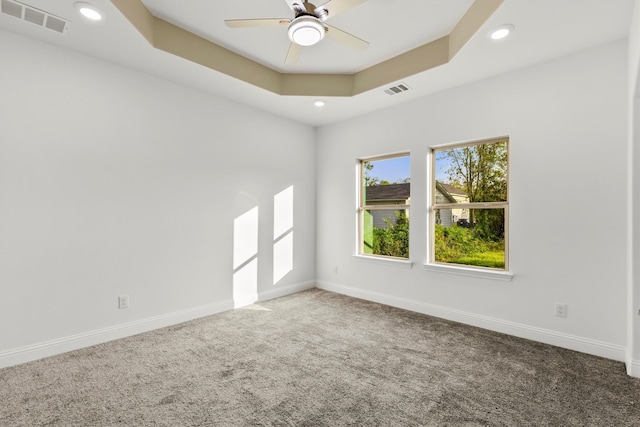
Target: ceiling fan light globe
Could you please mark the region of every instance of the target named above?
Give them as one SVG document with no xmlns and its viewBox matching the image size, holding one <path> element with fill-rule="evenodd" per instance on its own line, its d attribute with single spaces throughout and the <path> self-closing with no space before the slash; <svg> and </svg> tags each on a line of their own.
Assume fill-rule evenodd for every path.
<svg viewBox="0 0 640 427">
<path fill-rule="evenodd" d="M 300 16 L 291 22 L 288 29 L 288 36 L 291 41 L 292 42 L 302 46 L 310 46 L 316 44 L 324 38 L 325 32 L 324 26 L 320 20 L 313 16 Z"/>
</svg>

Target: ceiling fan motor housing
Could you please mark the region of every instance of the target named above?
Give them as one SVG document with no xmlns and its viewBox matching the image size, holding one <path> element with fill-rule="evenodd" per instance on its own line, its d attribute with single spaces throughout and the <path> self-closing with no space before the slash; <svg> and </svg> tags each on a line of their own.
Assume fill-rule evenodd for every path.
<svg viewBox="0 0 640 427">
<path fill-rule="evenodd" d="M 288 37 L 292 42 L 302 46 L 310 46 L 316 44 L 324 38 L 326 30 L 321 20 L 314 15 L 306 14 L 299 14 L 296 18 L 292 20 L 288 28 Z"/>
</svg>

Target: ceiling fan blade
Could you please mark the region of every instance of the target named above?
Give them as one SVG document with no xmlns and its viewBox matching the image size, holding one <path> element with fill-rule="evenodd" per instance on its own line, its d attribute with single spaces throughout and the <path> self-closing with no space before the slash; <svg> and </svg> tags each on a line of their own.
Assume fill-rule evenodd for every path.
<svg viewBox="0 0 640 427">
<path fill-rule="evenodd" d="M 369 44 L 368 42 L 353 35 L 330 25 L 324 24 L 328 29 L 326 36 L 337 42 L 349 47 L 355 50 L 362 51 L 367 48 Z"/>
<path fill-rule="evenodd" d="M 289 64 L 297 63 L 301 55 L 303 47 L 295 43 L 291 43 L 284 63 Z"/>
<path fill-rule="evenodd" d="M 287 25 L 290 23 L 290 20 L 285 18 L 270 18 L 266 19 L 239 19 L 225 20 L 225 24 L 230 27 L 234 28 L 253 27 L 275 27 Z"/>
<path fill-rule="evenodd" d="M 366 2 L 368 0 L 330 0 L 319 6 L 315 10 L 316 15 L 320 17 L 323 21 L 339 14 L 350 9 Z"/>
</svg>

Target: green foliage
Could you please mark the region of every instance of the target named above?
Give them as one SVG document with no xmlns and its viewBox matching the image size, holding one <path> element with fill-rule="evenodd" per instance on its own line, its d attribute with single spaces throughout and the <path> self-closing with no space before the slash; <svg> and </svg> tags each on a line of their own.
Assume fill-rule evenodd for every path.
<svg viewBox="0 0 640 427">
<path fill-rule="evenodd" d="M 387 225 L 387 228 L 373 228 L 373 254 L 407 258 L 409 257 L 409 219 L 404 211 L 396 211 L 395 214 L 396 217 L 395 222 L 387 219 L 384 220 Z"/>
<path fill-rule="evenodd" d="M 500 252 L 490 252 L 475 254 L 472 256 L 464 256 L 456 260 L 455 264 L 469 265 L 493 268 L 504 268 L 504 251 Z"/>
<path fill-rule="evenodd" d="M 475 222 L 473 229 L 474 235 L 478 238 L 488 242 L 500 242 L 504 240 L 504 211 L 501 209 L 472 209 L 470 212 L 471 216 Z"/>
<path fill-rule="evenodd" d="M 465 191 L 471 203 L 478 202 L 498 202 L 507 200 L 507 168 L 508 164 L 507 141 L 497 141 L 445 150 L 438 152 L 436 161 L 445 161 L 449 166 L 446 172 L 449 181 L 455 186 Z M 475 226 L 477 235 L 484 240 L 498 241 L 504 239 L 504 224 L 501 211 L 495 210 L 471 210 L 469 220 Z"/>
<path fill-rule="evenodd" d="M 504 268 L 504 241 L 495 241 L 491 239 L 486 239 L 482 237 L 483 230 L 476 231 L 474 228 L 467 228 L 455 226 L 447 227 L 439 224 L 435 226 L 435 261 L 439 262 L 488 267 L 495 268 Z"/>
</svg>

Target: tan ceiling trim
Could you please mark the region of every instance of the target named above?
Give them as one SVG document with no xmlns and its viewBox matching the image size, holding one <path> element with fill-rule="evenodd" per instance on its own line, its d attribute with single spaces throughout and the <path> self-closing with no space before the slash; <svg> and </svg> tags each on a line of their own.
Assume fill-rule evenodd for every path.
<svg viewBox="0 0 640 427">
<path fill-rule="evenodd" d="M 292 96 L 338 96 L 336 97 L 351 96 L 354 94 L 354 75 L 338 74 L 286 74 L 282 74 L 281 95 Z"/>
<path fill-rule="evenodd" d="M 450 35 L 450 48 L 449 52 L 450 58 L 453 58 L 481 27 L 498 8 L 502 4 L 504 0 L 476 0 L 470 7 L 452 31 Z"/>
<path fill-rule="evenodd" d="M 152 45 L 154 45 L 154 20 L 156 19 L 141 1 L 116 0 L 112 0 L 112 2 L 119 10 L 142 35 Z"/>
<path fill-rule="evenodd" d="M 388 60 L 370 67 L 355 74 L 356 79 L 355 83 L 354 94 L 358 94 L 373 89 L 380 87 L 407 77 L 447 63 L 450 59 L 449 52 L 449 35 L 399 55 Z"/>
<path fill-rule="evenodd" d="M 349 97 L 377 88 L 444 64 L 448 63 L 481 27 L 505 0 L 475 0 L 469 9 L 454 28 L 451 34 L 353 74 L 299 74 L 281 73 L 247 58 L 152 15 L 140 0 L 110 0 L 118 9 L 145 38 L 154 47 L 280 95 L 291 96 L 326 96 Z"/>
<path fill-rule="evenodd" d="M 281 76 L 278 72 L 207 40 L 157 17 L 154 24 L 154 47 L 196 63 L 276 93 L 281 93 Z"/>
</svg>

